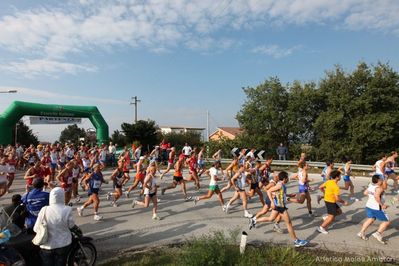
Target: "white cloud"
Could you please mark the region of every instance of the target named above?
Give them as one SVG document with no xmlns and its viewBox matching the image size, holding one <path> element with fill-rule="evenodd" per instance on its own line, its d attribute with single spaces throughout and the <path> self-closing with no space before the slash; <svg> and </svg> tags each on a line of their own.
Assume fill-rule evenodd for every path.
<svg viewBox="0 0 399 266">
<path fill-rule="evenodd" d="M 300 46 L 296 46 L 288 48 L 283 48 L 275 44 L 271 44 L 273 45 L 266 45 L 258 46 L 252 49 L 252 52 L 266 55 L 271 56 L 277 59 L 280 58 L 286 57 L 292 55 L 292 53 L 296 50 L 300 49 Z"/>
<path fill-rule="evenodd" d="M 128 101 L 113 99 L 105 98 L 89 97 L 74 95 L 64 94 L 43 90 L 19 87 L 10 87 L 0 86 L 0 90 L 4 91 L 13 90 L 17 90 L 17 96 L 27 96 L 42 99 L 51 99 L 59 101 L 62 100 L 62 101 L 66 99 L 78 101 L 82 101 L 86 103 L 95 103 L 114 104 L 119 105 L 121 104 L 128 105 Z"/>
<path fill-rule="evenodd" d="M 0 65 L 0 70 L 4 70 L 24 75 L 26 77 L 35 77 L 40 75 L 43 76 L 57 77 L 58 73 L 76 74 L 79 72 L 93 72 L 97 70 L 96 66 L 82 65 L 46 59 L 35 59 L 33 60 L 25 60 L 18 62 L 10 62 L 7 64 Z"/>
<path fill-rule="evenodd" d="M 399 32 L 399 1 L 393 0 L 267 0 L 203 0 L 199 1 L 181 0 L 116 0 L 112 1 L 100 0 L 70 0 L 64 4 L 60 4 L 56 7 L 40 7 L 27 10 L 16 11 L 0 18 L 0 47 L 24 58 L 30 58 L 24 64 L 38 67 L 32 71 L 41 75 L 48 71 L 52 75 L 57 72 L 73 74 L 79 71 L 88 71 L 88 66 L 84 64 L 74 65 L 66 60 L 71 54 L 76 55 L 95 50 L 111 51 L 116 47 L 145 48 L 156 53 L 184 48 L 202 52 L 231 48 L 237 41 L 224 34 L 261 27 L 271 27 L 275 25 L 334 24 L 335 28 L 354 30 L 374 30 L 395 33 Z M 14 70 L 22 67 L 20 63 L 11 63 L 3 69 Z M 291 51 L 281 51 L 277 48 L 269 47 L 273 53 L 283 56 Z M 43 67 L 45 62 L 54 67 Z M 50 63 L 57 61 L 56 65 Z"/>
</svg>

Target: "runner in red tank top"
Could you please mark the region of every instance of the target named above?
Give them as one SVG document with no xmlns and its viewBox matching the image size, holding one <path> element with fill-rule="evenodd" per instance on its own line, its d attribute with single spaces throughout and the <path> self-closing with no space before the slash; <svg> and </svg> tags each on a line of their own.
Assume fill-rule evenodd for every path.
<svg viewBox="0 0 399 266">
<path fill-rule="evenodd" d="M 189 167 L 189 177 L 185 180 L 187 181 L 191 181 L 195 182 L 196 189 L 199 190 L 200 188 L 200 184 L 197 169 L 197 158 L 195 152 L 193 152 L 190 157 L 186 161 L 186 163 Z"/>
<path fill-rule="evenodd" d="M 175 147 L 172 147 L 168 157 L 168 165 L 165 171 L 161 174 L 160 178 L 163 179 L 164 175 L 169 172 L 172 167 L 175 163 L 176 152 L 175 151 Z"/>
</svg>

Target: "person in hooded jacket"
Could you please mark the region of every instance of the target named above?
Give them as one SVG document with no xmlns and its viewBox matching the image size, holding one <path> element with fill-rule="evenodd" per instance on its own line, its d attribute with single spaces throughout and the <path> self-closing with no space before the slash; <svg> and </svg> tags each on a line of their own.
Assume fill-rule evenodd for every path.
<svg viewBox="0 0 399 266">
<path fill-rule="evenodd" d="M 39 225 L 44 218 L 47 223 L 48 238 L 46 244 L 40 245 L 41 251 L 42 265 L 47 266 L 65 266 L 68 252 L 69 252 L 72 241 L 72 236 L 70 231 L 75 225 L 71 207 L 65 205 L 65 196 L 62 188 L 56 187 L 50 193 L 49 206 L 42 208 L 39 214 L 35 225 L 33 229 L 36 233 L 38 231 Z"/>
</svg>

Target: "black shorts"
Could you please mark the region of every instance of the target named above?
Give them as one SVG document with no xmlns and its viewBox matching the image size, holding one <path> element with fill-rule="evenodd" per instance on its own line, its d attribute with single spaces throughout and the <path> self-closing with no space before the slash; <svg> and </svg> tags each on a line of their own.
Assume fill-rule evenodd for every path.
<svg viewBox="0 0 399 266">
<path fill-rule="evenodd" d="M 281 214 L 282 214 L 288 210 L 288 208 L 284 207 L 282 207 L 276 206 L 274 210 Z"/>
<path fill-rule="evenodd" d="M 327 213 L 330 215 L 337 216 L 337 213 L 339 209 L 340 211 L 340 207 L 335 203 L 325 202 L 327 210 Z"/>
<path fill-rule="evenodd" d="M 251 183 L 250 189 L 252 190 L 256 190 L 256 188 L 259 188 L 259 182 L 255 182 L 257 183 Z"/>
<path fill-rule="evenodd" d="M 122 184 L 117 183 L 119 182 L 114 182 L 114 188 L 121 189 L 122 188 Z"/>
<path fill-rule="evenodd" d="M 156 194 L 156 192 L 152 193 L 150 193 L 145 196 L 147 196 L 151 198 L 153 198 Z"/>
<path fill-rule="evenodd" d="M 173 181 L 177 183 L 178 184 L 179 184 L 183 181 L 183 177 L 174 176 L 173 179 Z"/>
</svg>

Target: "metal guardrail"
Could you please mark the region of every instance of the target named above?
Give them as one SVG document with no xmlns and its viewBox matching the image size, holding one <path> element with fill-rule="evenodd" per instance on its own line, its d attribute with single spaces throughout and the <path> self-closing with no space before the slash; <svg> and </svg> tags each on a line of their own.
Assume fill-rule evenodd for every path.
<svg viewBox="0 0 399 266">
<path fill-rule="evenodd" d="M 297 165 L 297 161 L 285 160 L 273 160 L 273 161 L 272 165 L 285 166 L 295 166 Z M 351 166 L 352 170 L 368 171 L 372 171 L 372 167 L 373 166 L 369 165 L 352 164 Z M 325 162 L 319 162 L 307 161 L 308 165 L 312 167 L 323 168 L 326 166 Z M 221 159 L 221 162 L 224 163 L 228 164 L 232 162 L 232 160 L 230 159 Z M 335 167 L 343 166 L 345 164 L 341 163 L 335 163 Z M 208 158 L 209 161 L 212 161 L 214 159 Z M 262 160 L 263 163 L 266 160 Z"/>
</svg>

